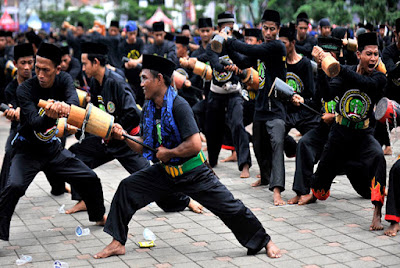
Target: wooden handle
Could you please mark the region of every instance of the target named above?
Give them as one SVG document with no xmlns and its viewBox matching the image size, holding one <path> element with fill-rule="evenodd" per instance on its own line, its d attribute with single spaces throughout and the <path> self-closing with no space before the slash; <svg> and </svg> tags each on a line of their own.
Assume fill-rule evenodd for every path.
<svg viewBox="0 0 400 268">
<path fill-rule="evenodd" d="M 40 99 L 38 104 L 37 105 L 38 107 L 45 108 L 49 102 L 44 100 Z"/>
</svg>

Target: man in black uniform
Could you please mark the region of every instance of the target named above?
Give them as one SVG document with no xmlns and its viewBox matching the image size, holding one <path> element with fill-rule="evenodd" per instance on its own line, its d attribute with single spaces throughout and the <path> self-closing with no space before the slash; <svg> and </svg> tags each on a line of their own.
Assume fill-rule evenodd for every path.
<svg viewBox="0 0 400 268">
<path fill-rule="evenodd" d="M 289 27 L 281 27 L 279 34 L 279 38 L 285 45 L 287 53 L 287 68 L 286 83 L 291 86 L 296 94 L 293 96 L 292 101 L 293 104 L 289 104 L 287 108 L 286 126 L 285 149 L 286 155 L 291 156 L 295 155 L 297 144 L 295 140 L 288 134 L 291 129 L 296 128 L 303 136 L 310 130 L 318 126 L 320 119 L 318 115 L 302 106 L 299 106 L 301 102 L 309 106 L 313 104 L 314 93 L 315 93 L 313 72 L 310 61 L 307 57 L 299 55 L 295 48 L 295 36 L 296 32 L 293 24 Z"/>
<path fill-rule="evenodd" d="M 60 141 L 55 137 L 57 118 L 68 116 L 70 106 L 67 104 L 78 104 L 78 100 L 72 79 L 69 74 L 60 71 L 61 53 L 60 49 L 54 45 L 43 43 L 37 52 L 35 70 L 37 76 L 22 83 L 17 90 L 17 96 L 21 110 L 18 131 L 13 143 L 15 154 L 12 160 L 9 177 L 6 187 L 0 192 L 0 239 L 8 241 L 11 218 L 20 197 L 24 195 L 26 190 L 38 172 L 42 170 L 55 174 L 60 181 L 66 181 L 74 186 L 85 202 L 87 206 L 90 221 L 94 221 L 101 225 L 106 221 L 102 189 L 100 181 L 96 174 L 70 152 L 62 148 Z M 49 102 L 44 109 L 37 107 L 39 99 L 51 99 L 66 102 Z"/>
<path fill-rule="evenodd" d="M 207 141 L 208 157 L 211 167 L 216 166 L 223 141 L 225 122 L 227 118 L 227 124 L 231 132 L 233 143 L 237 153 L 238 163 L 238 167 L 241 172 L 240 177 L 246 178 L 250 177 L 249 170 L 251 166 L 251 159 L 249 145 L 249 139 L 243 124 L 243 99 L 241 93 L 240 77 L 232 71 L 225 70 L 226 65 L 220 62 L 224 61 L 231 65 L 232 63 L 227 51 L 224 47 L 220 53 L 213 52 L 210 45 L 207 48 L 207 57 L 213 70 L 213 76 L 206 106 L 206 110 L 205 133 Z M 234 19 L 234 15 L 228 12 L 224 12 L 218 15 L 218 27 L 221 32 L 226 26 L 233 30 Z"/>
<path fill-rule="evenodd" d="M 212 171 L 204 162 L 205 158 L 201 150 L 201 142 L 198 129 L 190 107 L 184 99 L 176 94 L 175 90 L 171 86 L 170 78 L 175 68 L 174 63 L 164 58 L 144 54 L 143 59 L 143 68 L 141 76 L 147 102 L 142 114 L 142 140 L 146 145 L 157 149 L 156 153 L 145 148 L 129 140 L 125 140 L 132 149 L 143 154 L 152 161 L 162 161 L 150 167 L 135 173 L 122 181 L 113 199 L 108 219 L 104 231 L 112 236 L 114 240 L 104 249 L 93 256 L 97 258 L 104 258 L 114 255 L 125 255 L 125 244 L 127 240 L 129 222 L 136 211 L 150 203 L 175 192 L 184 192 L 203 203 L 208 209 L 221 218 L 226 225 L 231 229 L 240 243 L 248 249 L 248 254 L 255 254 L 265 246 L 269 257 L 278 259 L 281 255 L 280 250 L 276 247 L 254 214 L 240 201 L 234 198 Z M 119 125 L 114 123 L 113 136 L 117 139 L 124 139 L 122 135 L 126 131 Z"/>
<path fill-rule="evenodd" d="M 311 36 L 307 33 L 308 31 L 309 20 L 308 15 L 304 12 L 302 12 L 298 14 L 296 22 L 296 31 L 297 29 L 296 38 L 296 51 L 306 57 L 310 59 L 312 59 L 311 53 L 313 48 L 316 43 L 316 42 L 315 38 Z"/>
<path fill-rule="evenodd" d="M 8 47 L 7 45 L 6 36 L 7 35 L 5 31 L 1 30 L 0 31 L 0 101 L 2 104 L 5 100 L 4 92 L 5 88 L 7 85 L 11 80 L 11 78 L 7 76 L 7 72 L 5 71 L 7 62 L 10 60 L 12 61 L 13 59 L 12 55 L 13 55 L 12 51 L 12 47 Z"/>
<path fill-rule="evenodd" d="M 262 19 L 262 31 L 265 43 L 258 45 L 249 45 L 232 38 L 227 39 L 226 43 L 228 50 L 233 50 L 253 58 L 259 59 L 264 63 L 266 76 L 264 88 L 260 89 L 256 98 L 255 111 L 255 115 L 253 125 L 253 142 L 255 154 L 261 171 L 261 179 L 252 185 L 255 186 L 270 184 L 269 189 L 274 192 L 274 205 L 281 205 L 285 204 L 281 197 L 281 192 L 284 188 L 285 176 L 284 157 L 283 153 L 285 129 L 286 105 L 275 98 L 269 98 L 268 93 L 276 77 L 284 81 L 286 78 L 286 50 L 284 45 L 281 41 L 276 40 L 280 27 L 280 13 L 274 10 L 265 10 Z"/>
<path fill-rule="evenodd" d="M 375 207 L 370 230 L 379 230 L 383 229 L 381 222 L 381 211 L 384 201 L 386 181 L 386 162 L 380 145 L 373 136 L 373 130 L 369 125 L 369 118 L 373 112 L 373 108 L 383 95 L 386 78 L 384 74 L 375 70 L 375 65 L 379 58 L 379 52 L 375 32 L 362 34 L 358 38 L 358 47 L 357 56 L 360 61 L 356 66 L 341 66 L 339 75 L 328 83 L 325 79 L 325 84 L 319 85 L 323 88 L 328 88 L 338 94 L 339 101 L 336 107 L 336 122 L 331 128 L 327 143 L 324 148 L 317 170 L 311 182 L 312 193 L 306 202 L 313 202 L 317 199 L 324 200 L 329 197 L 332 182 L 338 173 L 344 170 L 355 190 L 364 198 L 370 198 Z M 323 51 L 318 57 L 320 62 L 324 55 Z"/>
<path fill-rule="evenodd" d="M 389 188 L 387 198 L 386 207 L 386 211 L 385 220 L 390 222 L 390 226 L 383 233 L 388 236 L 396 236 L 398 231 L 400 231 L 400 225 L 399 227 L 400 217 L 400 160 L 397 160 L 391 169 L 389 175 Z"/>
<path fill-rule="evenodd" d="M 60 48 L 62 52 L 61 65 L 60 63 L 61 70 L 70 74 L 73 80 L 76 87 L 80 87 L 84 86 L 83 78 L 82 75 L 83 75 L 80 61 L 70 55 L 70 50 L 69 46 L 62 46 Z"/>
<path fill-rule="evenodd" d="M 118 49 L 120 53 L 120 58 L 126 57 L 130 60 L 124 63 L 122 67 L 125 72 L 125 76 L 129 83 L 135 94 L 135 100 L 138 105 L 143 106 L 144 102 L 144 96 L 142 88 L 140 86 L 140 69 L 134 67 L 138 64 L 134 62 L 134 61 L 139 59 L 143 52 L 144 47 L 144 43 L 142 39 L 138 37 L 138 29 L 137 25 L 135 21 L 128 21 L 125 27 L 127 37 L 125 41 L 120 42 Z"/>
</svg>

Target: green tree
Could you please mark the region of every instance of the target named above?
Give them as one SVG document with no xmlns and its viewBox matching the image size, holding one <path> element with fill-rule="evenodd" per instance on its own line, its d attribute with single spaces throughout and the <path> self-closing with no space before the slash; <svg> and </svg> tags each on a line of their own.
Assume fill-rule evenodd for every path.
<svg viewBox="0 0 400 268">
<path fill-rule="evenodd" d="M 66 11 L 68 10 L 56 11 L 52 10 L 52 11 L 39 12 L 39 16 L 41 20 L 46 22 L 50 22 L 52 23 L 52 27 L 61 27 L 63 21 L 68 20 L 71 24 L 76 25 L 77 22 L 80 21 L 87 27 L 91 27 L 92 26 L 95 19 L 94 15 L 92 13 L 86 12 L 81 12 L 81 8 L 76 11 Z"/>
</svg>

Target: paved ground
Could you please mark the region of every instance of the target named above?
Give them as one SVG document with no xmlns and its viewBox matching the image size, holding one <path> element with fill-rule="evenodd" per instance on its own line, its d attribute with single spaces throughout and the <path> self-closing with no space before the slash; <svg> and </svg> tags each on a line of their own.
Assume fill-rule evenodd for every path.
<svg viewBox="0 0 400 268">
<path fill-rule="evenodd" d="M 18 204 L 12 220 L 10 242 L 0 241 L 0 267 L 14 267 L 17 259 L 23 254 L 33 256 L 33 261 L 25 267 L 51 267 L 54 260 L 61 260 L 68 263 L 70 267 L 171 267 L 338 267 L 400 267 L 400 235 L 394 238 L 385 237 L 382 231 L 372 232 L 368 230 L 372 217 L 372 206 L 370 202 L 359 197 L 344 176 L 337 177 L 331 191 L 331 197 L 326 201 L 305 206 L 289 205 L 278 207 L 273 206 L 271 193 L 266 187 L 252 188 L 249 184 L 254 181 L 258 168 L 253 154 L 253 165 L 250 179 L 240 179 L 236 163 L 221 163 L 215 170 L 223 183 L 256 214 L 274 241 L 284 253 L 281 259 L 268 259 L 264 250 L 255 256 L 246 256 L 246 249 L 240 246 L 232 234 L 217 217 L 207 211 L 201 216 L 187 210 L 180 213 L 165 213 L 153 203 L 137 213 L 131 221 L 126 255 L 100 260 L 96 260 L 91 257 L 111 241 L 111 237 L 88 221 L 87 214 L 83 212 L 72 215 L 59 214 L 58 209 L 63 203 L 68 208 L 74 204 L 69 195 L 55 197 L 50 194 L 50 187 L 42 172 L 38 175 Z M 128 175 L 118 162 L 113 161 L 95 170 L 102 181 L 107 211 L 120 180 Z M 149 249 L 140 249 L 136 242 L 143 241 L 142 232 L 145 227 L 150 228 L 157 236 L 156 247 Z M 287 200 L 295 194 L 291 191 L 294 169 L 294 159 L 286 159 L 286 190 L 282 196 Z M 0 154 L 4 155 L 4 146 L 8 133 L 9 123 L 1 116 L 0 121 Z M 74 232 L 77 225 L 90 228 L 91 235 L 83 237 L 77 237 Z M 387 156 L 388 171 L 395 159 Z M 400 153 L 400 142 L 395 145 L 395 152 Z M 223 151 L 220 157 L 226 157 L 230 153 Z M 73 138 L 68 144 L 74 143 Z M 385 228 L 389 224 L 384 222 Z"/>
</svg>

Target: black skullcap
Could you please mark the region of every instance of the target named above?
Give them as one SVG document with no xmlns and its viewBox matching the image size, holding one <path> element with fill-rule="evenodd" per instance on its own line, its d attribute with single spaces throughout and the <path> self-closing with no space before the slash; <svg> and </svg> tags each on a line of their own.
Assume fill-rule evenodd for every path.
<svg viewBox="0 0 400 268">
<path fill-rule="evenodd" d="M 77 23 L 77 27 L 81 27 L 84 28 L 84 26 L 83 22 L 78 21 L 80 22 Z"/>
<path fill-rule="evenodd" d="M 12 31 L 6 31 L 6 33 L 5 33 L 7 37 L 12 37 L 13 33 Z"/>
<path fill-rule="evenodd" d="M 110 27 L 114 27 L 119 28 L 119 21 L 113 20 L 110 22 Z"/>
<path fill-rule="evenodd" d="M 187 46 L 189 43 L 189 38 L 185 36 L 176 36 L 175 41 L 175 43 L 179 44 L 177 43 Z"/>
<path fill-rule="evenodd" d="M 325 18 L 321 19 L 319 22 L 319 26 L 322 27 L 331 26 L 329 19 Z"/>
<path fill-rule="evenodd" d="M 336 27 L 336 28 L 332 30 L 331 36 L 339 39 L 343 39 L 347 31 L 347 28 L 343 27 Z"/>
<path fill-rule="evenodd" d="M 302 21 L 307 23 L 308 25 L 309 21 L 309 18 L 306 12 L 300 12 L 298 15 L 296 21 L 298 25 L 299 22 L 303 22 Z"/>
<path fill-rule="evenodd" d="M 394 31 L 399 32 L 400 32 L 400 18 L 397 18 L 395 22 L 395 24 L 396 30 Z"/>
<path fill-rule="evenodd" d="M 186 30 L 190 30 L 190 29 L 189 25 L 185 24 L 184 26 L 183 24 L 181 31 Z"/>
<path fill-rule="evenodd" d="M 384 24 L 380 24 L 379 27 L 379 29 L 385 29 L 386 25 Z"/>
<path fill-rule="evenodd" d="M 370 31 L 370 32 L 374 31 L 374 26 L 370 23 L 368 22 L 365 26 L 364 28 Z"/>
<path fill-rule="evenodd" d="M 44 58 L 49 59 L 57 66 L 61 63 L 61 52 L 60 48 L 52 44 L 42 42 L 39 47 L 37 52 L 36 55 Z"/>
<path fill-rule="evenodd" d="M 29 43 L 34 44 L 38 48 L 42 42 L 42 39 L 32 31 L 26 33 L 26 38 L 27 38 Z"/>
<path fill-rule="evenodd" d="M 235 22 L 234 17 L 235 16 L 231 13 L 226 11 L 224 12 L 223 12 L 219 14 L 218 15 L 217 22 L 218 24 L 229 23 L 233 23 Z"/>
<path fill-rule="evenodd" d="M 175 63 L 166 58 L 161 57 L 155 55 L 143 54 L 142 69 L 148 69 L 156 71 L 166 76 L 171 77 L 176 67 Z"/>
<path fill-rule="evenodd" d="M 81 45 L 81 51 L 83 55 L 83 53 L 92 54 L 107 55 L 108 51 L 108 47 L 105 45 L 101 43 L 89 42 L 82 42 Z"/>
<path fill-rule="evenodd" d="M 174 41 L 175 35 L 169 32 L 166 32 L 165 37 L 164 39 L 170 41 Z"/>
<path fill-rule="evenodd" d="M 318 46 L 320 46 L 324 51 L 328 51 L 339 52 L 342 47 L 342 40 L 337 38 L 331 37 L 319 37 L 318 40 Z"/>
<path fill-rule="evenodd" d="M 263 22 L 266 21 L 271 21 L 277 23 L 279 26 L 281 21 L 279 12 L 274 10 L 273 10 L 268 9 L 264 11 L 261 21 Z"/>
<path fill-rule="evenodd" d="M 289 27 L 283 26 L 281 28 L 279 32 L 279 37 L 287 37 L 290 42 L 294 40 L 295 40 L 296 36 L 296 32 L 295 27 L 293 23 L 290 23 Z"/>
<path fill-rule="evenodd" d="M 4 30 L 0 30 L 0 37 L 6 37 L 6 32 Z"/>
<path fill-rule="evenodd" d="M 255 28 L 245 28 L 244 35 L 245 36 L 250 36 L 255 37 L 259 39 L 260 39 L 261 35 L 261 29 Z"/>
<path fill-rule="evenodd" d="M 164 22 L 162 21 L 158 22 L 153 23 L 153 32 L 165 31 L 164 30 Z"/>
<path fill-rule="evenodd" d="M 22 44 L 16 45 L 14 48 L 14 60 L 17 62 L 19 58 L 24 57 L 30 56 L 34 56 L 33 47 L 32 49 L 32 44 L 28 43 L 24 43 Z"/>
<path fill-rule="evenodd" d="M 199 18 L 198 22 L 198 26 L 199 30 L 200 28 L 213 27 L 213 24 L 211 18 Z"/>
<path fill-rule="evenodd" d="M 365 46 L 372 45 L 378 46 L 377 36 L 376 32 L 370 32 L 368 33 L 360 34 L 358 37 L 358 50 L 361 51 L 363 50 Z"/>
<path fill-rule="evenodd" d="M 70 54 L 69 46 L 62 46 L 60 47 L 62 55 L 61 53 L 62 56 L 69 54 L 68 55 Z"/>
</svg>

